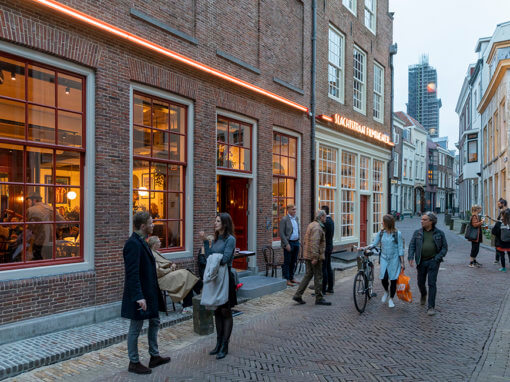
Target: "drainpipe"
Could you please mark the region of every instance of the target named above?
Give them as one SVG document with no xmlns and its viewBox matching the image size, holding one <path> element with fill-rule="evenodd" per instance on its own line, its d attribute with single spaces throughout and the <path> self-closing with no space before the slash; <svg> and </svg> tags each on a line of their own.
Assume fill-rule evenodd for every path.
<svg viewBox="0 0 510 382">
<path fill-rule="evenodd" d="M 393 122 L 394 104 L 394 76 L 393 55 L 397 54 L 398 48 L 397 43 L 393 43 L 395 44 L 390 45 L 389 50 L 390 69 L 391 77 L 391 92 L 390 103 L 391 101 L 390 108 L 390 127 L 391 133 L 393 136 L 393 130 L 394 126 Z M 387 213 L 391 212 L 391 178 L 390 169 L 391 164 L 394 160 L 394 145 L 391 152 L 391 158 L 387 165 L 388 171 L 387 203 L 388 209 Z"/>
<path fill-rule="evenodd" d="M 316 160 L 315 137 L 316 123 L 315 119 L 316 115 L 316 96 L 315 92 L 316 88 L 316 46 L 317 24 L 317 4 L 316 0 L 312 0 L 312 25 L 311 48 L 312 50 L 311 65 L 311 137 L 310 142 L 311 146 L 310 150 L 311 178 L 311 193 L 312 197 L 311 210 L 311 219 L 313 222 L 316 206 L 315 208 L 316 196 L 316 181 L 315 176 Z"/>
</svg>

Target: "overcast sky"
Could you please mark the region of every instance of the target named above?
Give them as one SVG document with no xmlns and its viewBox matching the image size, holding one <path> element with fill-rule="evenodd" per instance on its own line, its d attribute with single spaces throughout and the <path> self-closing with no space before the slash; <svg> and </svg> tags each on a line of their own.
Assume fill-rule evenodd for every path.
<svg viewBox="0 0 510 382">
<path fill-rule="evenodd" d="M 395 12 L 393 40 L 398 44 L 398 52 L 394 59 L 395 79 L 394 111 L 406 111 L 408 93 L 408 66 L 418 63 L 422 54 L 429 54 L 429 64 L 436 68 L 438 77 L 438 96 L 442 101 L 440 112 L 440 136 L 448 135 L 450 149 L 455 148 L 454 144 L 458 139 L 458 118 L 455 109 L 461 87 L 469 64 L 476 62 L 477 56 L 474 51 L 478 38 L 492 35 L 498 23 L 510 21 L 510 0 L 389 0 L 391 12 Z"/>
</svg>

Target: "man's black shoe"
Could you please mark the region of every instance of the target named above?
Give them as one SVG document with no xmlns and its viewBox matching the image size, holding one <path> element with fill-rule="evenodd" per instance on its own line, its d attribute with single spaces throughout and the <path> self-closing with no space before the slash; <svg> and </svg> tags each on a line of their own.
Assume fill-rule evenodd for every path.
<svg viewBox="0 0 510 382">
<path fill-rule="evenodd" d="M 151 356 L 149 364 L 149 368 L 154 368 L 163 364 L 170 362 L 171 358 L 169 357 L 162 357 L 158 355 L 159 356 Z"/>
<path fill-rule="evenodd" d="M 306 302 L 300 297 L 293 296 L 295 297 L 291 298 L 299 304 L 305 304 Z"/>
<path fill-rule="evenodd" d="M 152 370 L 149 368 L 141 364 L 140 362 L 136 363 L 130 362 L 129 364 L 128 371 L 131 372 L 138 374 L 151 374 Z"/>
<path fill-rule="evenodd" d="M 320 299 L 315 302 L 316 305 L 320 305 L 329 306 L 331 305 L 331 302 L 327 301 L 324 299 Z"/>
<path fill-rule="evenodd" d="M 425 305 L 427 299 L 427 295 L 421 295 L 420 301 L 420 305 Z"/>
<path fill-rule="evenodd" d="M 334 290 L 332 289 L 328 290 L 327 289 L 327 293 L 332 294 L 334 293 Z"/>
</svg>

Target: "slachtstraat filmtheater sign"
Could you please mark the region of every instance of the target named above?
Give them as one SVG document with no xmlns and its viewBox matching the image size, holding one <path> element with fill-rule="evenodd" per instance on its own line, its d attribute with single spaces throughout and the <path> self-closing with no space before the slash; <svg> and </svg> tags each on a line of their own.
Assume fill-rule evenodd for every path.
<svg viewBox="0 0 510 382">
<path fill-rule="evenodd" d="M 394 142 L 391 142 L 390 136 L 381 132 L 368 127 L 357 122 L 349 119 L 338 114 L 333 114 L 332 116 L 320 115 L 319 118 L 332 123 L 340 127 L 345 128 L 351 130 L 375 140 L 386 144 L 390 146 L 394 146 Z"/>
</svg>

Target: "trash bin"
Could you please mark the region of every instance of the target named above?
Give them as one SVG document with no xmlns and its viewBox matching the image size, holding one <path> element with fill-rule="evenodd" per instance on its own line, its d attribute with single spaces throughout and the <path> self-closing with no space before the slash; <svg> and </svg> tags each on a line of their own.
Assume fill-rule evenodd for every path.
<svg viewBox="0 0 510 382">
<path fill-rule="evenodd" d="M 214 328 L 213 311 L 206 308 L 200 304 L 201 300 L 201 294 L 193 297 L 192 301 L 193 303 L 193 328 L 194 332 L 200 335 L 206 335 L 210 334 L 214 332 Z"/>
</svg>

